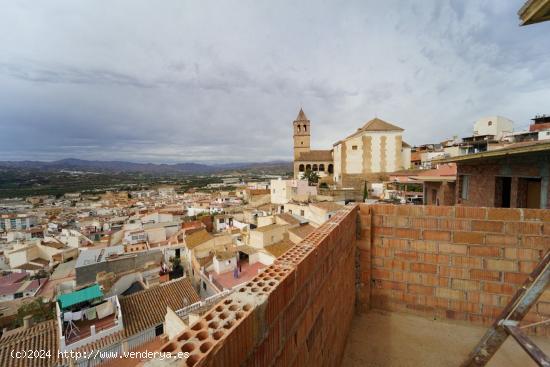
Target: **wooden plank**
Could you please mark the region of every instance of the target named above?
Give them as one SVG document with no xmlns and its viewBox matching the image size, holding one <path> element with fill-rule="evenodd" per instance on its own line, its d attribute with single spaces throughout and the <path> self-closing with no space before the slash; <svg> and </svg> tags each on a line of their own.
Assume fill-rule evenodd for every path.
<svg viewBox="0 0 550 367">
<path fill-rule="evenodd" d="M 550 282 L 550 252 L 549 250 L 514 296 L 467 358 L 461 365 L 461 367 L 484 367 L 508 337 L 508 333 L 502 324 L 502 320 L 507 320 L 518 321 L 522 320 L 529 310 L 536 302 Z"/>
<path fill-rule="evenodd" d="M 516 326 L 508 325 L 504 325 L 504 327 L 508 332 L 520 345 L 539 366 L 550 367 L 550 358 L 533 342 Z"/>
</svg>

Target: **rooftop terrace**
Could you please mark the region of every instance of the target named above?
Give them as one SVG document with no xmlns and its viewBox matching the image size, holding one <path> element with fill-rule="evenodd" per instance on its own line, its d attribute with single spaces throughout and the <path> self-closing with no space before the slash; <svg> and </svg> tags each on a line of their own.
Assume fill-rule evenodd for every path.
<svg viewBox="0 0 550 367">
<path fill-rule="evenodd" d="M 550 210 L 426 206 L 360 205 L 346 207 L 278 259 L 257 276 L 217 305 L 187 331 L 181 334 L 160 349 L 165 352 L 188 351 L 190 356 L 170 365 L 208 365 L 301 366 L 368 365 L 373 366 L 460 365 L 486 329 L 496 318 L 550 247 Z M 550 292 L 546 291 L 519 326 L 536 323 L 523 331 L 543 337 L 549 334 L 546 324 L 538 324 L 550 317 Z M 529 365 L 530 359 L 521 349 L 509 346 L 509 341 L 490 362 L 494 365 L 510 364 Z M 158 366 L 160 361 L 150 361 L 147 365 Z M 541 349 L 550 345 L 543 340 Z"/>
</svg>

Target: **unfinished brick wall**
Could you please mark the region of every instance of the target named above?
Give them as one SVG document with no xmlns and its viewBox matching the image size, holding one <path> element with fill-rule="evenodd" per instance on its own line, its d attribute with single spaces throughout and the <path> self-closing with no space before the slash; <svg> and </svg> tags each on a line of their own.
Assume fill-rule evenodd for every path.
<svg viewBox="0 0 550 367">
<path fill-rule="evenodd" d="M 370 275 L 370 306 L 386 310 L 412 312 L 435 317 L 467 321 L 482 324 L 489 324 L 494 320 L 546 251 L 550 249 L 550 210 L 483 208 L 478 207 L 362 205 L 360 209 L 361 238 L 358 242 L 358 251 L 366 257 L 371 252 L 371 263 L 362 268 L 362 283 L 358 293 L 358 300 L 369 300 L 363 293 L 369 291 L 369 266 L 373 266 Z M 550 316 L 550 292 L 546 291 L 525 319 L 527 323 L 539 321 Z M 545 333 L 549 328 L 541 328 L 536 333 Z M 361 258 L 361 265 L 367 262 L 366 258 Z M 370 216 L 370 227 L 367 222 Z"/>
<path fill-rule="evenodd" d="M 273 265 L 265 269 L 251 281 L 219 303 L 187 331 L 182 333 L 161 348 L 162 352 L 190 352 L 189 358 L 181 361 L 181 365 L 194 366 L 271 366 L 333 366 L 340 365 L 351 321 L 354 313 L 356 272 L 355 266 L 357 217 L 357 206 L 348 206 L 275 261 Z"/>
</svg>

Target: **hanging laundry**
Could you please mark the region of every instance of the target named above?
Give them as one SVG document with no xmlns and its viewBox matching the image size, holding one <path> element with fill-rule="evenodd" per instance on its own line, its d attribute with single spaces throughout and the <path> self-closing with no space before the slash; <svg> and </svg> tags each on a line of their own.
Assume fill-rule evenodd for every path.
<svg viewBox="0 0 550 367">
<path fill-rule="evenodd" d="M 97 316 L 96 308 L 94 306 L 83 311 L 84 314 L 86 319 L 88 320 L 92 320 L 96 318 Z"/>
<path fill-rule="evenodd" d="M 112 303 L 108 301 L 106 302 L 101 304 L 97 306 L 96 305 L 97 315 L 98 319 L 101 319 L 110 315 L 114 313 L 114 309 Z"/>
<path fill-rule="evenodd" d="M 72 317 L 74 321 L 77 321 L 82 319 L 82 311 L 76 311 L 75 313 L 74 311 Z"/>
</svg>

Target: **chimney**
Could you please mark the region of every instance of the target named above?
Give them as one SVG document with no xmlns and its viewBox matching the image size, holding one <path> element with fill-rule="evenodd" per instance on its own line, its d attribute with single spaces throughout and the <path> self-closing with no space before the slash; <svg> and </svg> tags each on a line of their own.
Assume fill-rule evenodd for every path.
<svg viewBox="0 0 550 367">
<path fill-rule="evenodd" d="M 32 322 L 32 315 L 28 315 L 23 318 L 23 329 L 27 329 L 31 326 Z"/>
</svg>

